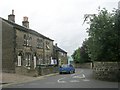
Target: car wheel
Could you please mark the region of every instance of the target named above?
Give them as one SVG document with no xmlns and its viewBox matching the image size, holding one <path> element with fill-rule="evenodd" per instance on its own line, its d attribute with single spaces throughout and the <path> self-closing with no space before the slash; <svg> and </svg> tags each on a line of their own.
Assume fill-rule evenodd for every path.
<svg viewBox="0 0 120 90">
<path fill-rule="evenodd" d="M 72 74 L 73 72 L 74 71 L 70 71 L 69 74 Z"/>
<path fill-rule="evenodd" d="M 62 72 L 59 72 L 59 74 L 62 74 Z"/>
</svg>

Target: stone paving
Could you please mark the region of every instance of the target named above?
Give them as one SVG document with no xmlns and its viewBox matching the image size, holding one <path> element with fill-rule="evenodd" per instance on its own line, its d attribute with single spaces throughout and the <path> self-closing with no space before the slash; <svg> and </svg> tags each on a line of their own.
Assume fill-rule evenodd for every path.
<svg viewBox="0 0 120 90">
<path fill-rule="evenodd" d="M 46 76 L 49 76 L 57 74 L 57 73 L 47 75 L 43 76 L 35 77 L 33 77 L 22 75 L 11 73 L 2 73 L 2 79 L 0 79 L 0 86 L 4 86 L 3 87 L 11 84 L 15 84 L 27 82 L 40 79 L 44 78 Z M 0 73 L 0 75 L 1 75 L 1 74 Z"/>
<path fill-rule="evenodd" d="M 36 77 L 33 77 L 21 75 L 17 74 L 9 73 L 2 73 L 2 79 L 0 79 L 0 85 L 4 86 L 8 84 L 19 83 L 27 81 L 31 81 L 36 79 Z M 1 74 L 0 73 L 0 75 L 1 75 Z"/>
</svg>

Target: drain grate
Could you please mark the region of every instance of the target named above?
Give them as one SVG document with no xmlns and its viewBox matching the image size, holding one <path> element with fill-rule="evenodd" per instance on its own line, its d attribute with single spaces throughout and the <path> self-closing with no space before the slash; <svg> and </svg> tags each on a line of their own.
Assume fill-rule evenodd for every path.
<svg viewBox="0 0 120 90">
<path fill-rule="evenodd" d="M 7 83 L 0 83 L 1 84 L 9 84 Z"/>
</svg>

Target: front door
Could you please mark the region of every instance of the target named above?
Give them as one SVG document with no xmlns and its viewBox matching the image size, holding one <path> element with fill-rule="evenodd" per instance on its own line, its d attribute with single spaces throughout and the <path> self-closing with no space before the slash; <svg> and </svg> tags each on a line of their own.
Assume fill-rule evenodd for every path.
<svg viewBox="0 0 120 90">
<path fill-rule="evenodd" d="M 18 66 L 21 66 L 21 56 L 18 56 Z"/>
<path fill-rule="evenodd" d="M 34 56 L 34 70 L 36 67 L 36 56 Z"/>
</svg>

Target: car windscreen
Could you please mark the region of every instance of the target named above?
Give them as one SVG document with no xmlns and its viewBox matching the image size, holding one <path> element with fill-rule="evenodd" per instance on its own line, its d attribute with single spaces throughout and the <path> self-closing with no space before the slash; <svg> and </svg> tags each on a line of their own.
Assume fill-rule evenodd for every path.
<svg viewBox="0 0 120 90">
<path fill-rule="evenodd" d="M 69 65 L 62 65 L 62 67 L 69 67 Z"/>
</svg>

